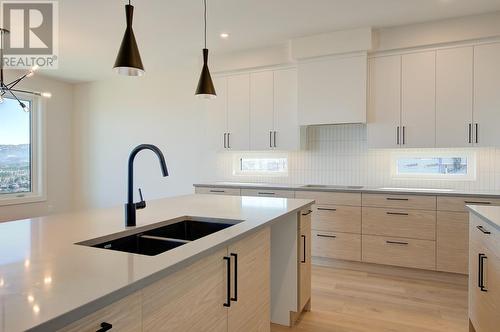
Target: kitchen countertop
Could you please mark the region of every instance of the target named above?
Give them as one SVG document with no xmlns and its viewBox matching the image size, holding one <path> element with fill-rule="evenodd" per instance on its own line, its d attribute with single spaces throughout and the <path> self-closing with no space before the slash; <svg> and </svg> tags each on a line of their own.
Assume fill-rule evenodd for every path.
<svg viewBox="0 0 500 332">
<path fill-rule="evenodd" d="M 466 207 L 473 213 L 477 215 L 490 224 L 494 227 L 500 230 L 500 206 L 486 206 L 474 205 L 470 205 Z"/>
<path fill-rule="evenodd" d="M 104 209 L 0 223 L 0 331 L 55 330 L 140 289 L 246 235 L 271 223 L 281 216 L 296 212 L 314 202 L 312 200 L 294 199 L 205 195 L 189 195 L 150 201 L 146 209 L 137 211 L 137 227 L 129 228 L 124 227 L 123 207 Z M 232 219 L 244 221 L 231 227 L 155 256 L 147 256 L 77 245 L 75 243 L 122 232 L 126 234 L 137 233 L 139 227 L 150 227 L 156 223 L 179 218 L 185 216 Z"/>
<path fill-rule="evenodd" d="M 459 196 L 486 197 L 495 198 L 500 197 L 500 191 L 468 191 L 448 189 L 405 188 L 373 187 L 367 186 L 363 186 L 360 188 L 351 188 L 347 186 L 343 188 L 314 187 L 304 187 L 304 185 L 284 184 L 254 183 L 236 182 L 211 182 L 206 183 L 199 183 L 192 185 L 195 187 L 226 188 L 257 189 L 280 190 L 307 191 L 338 192 L 371 193 L 394 194 L 413 194 L 439 196 Z"/>
</svg>

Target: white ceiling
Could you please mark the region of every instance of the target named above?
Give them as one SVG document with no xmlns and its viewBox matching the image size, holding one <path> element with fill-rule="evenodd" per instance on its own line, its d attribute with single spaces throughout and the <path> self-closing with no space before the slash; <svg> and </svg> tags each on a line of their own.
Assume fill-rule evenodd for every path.
<svg viewBox="0 0 500 332">
<path fill-rule="evenodd" d="M 500 10 L 500 0 L 208 0 L 208 47 L 212 52 L 221 53 L 282 43 L 293 37 L 357 27 L 385 27 L 490 12 Z M 89 81 L 103 79 L 113 75 L 112 68 L 125 26 L 124 9 L 125 0 L 60 0 L 60 61 L 58 70 L 48 71 L 43 74 L 71 81 Z M 196 61 L 201 56 L 202 40 L 202 0 L 137 0 L 132 3 L 135 7 L 134 29 L 146 70 L 151 71 L 171 66 L 180 60 Z M 218 34 L 223 31 L 231 33 L 229 40 L 221 40 Z"/>
</svg>

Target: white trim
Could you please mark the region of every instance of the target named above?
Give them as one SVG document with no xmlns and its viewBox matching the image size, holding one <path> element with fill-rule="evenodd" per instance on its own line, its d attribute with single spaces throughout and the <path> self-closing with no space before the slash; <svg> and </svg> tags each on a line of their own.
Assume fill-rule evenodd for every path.
<svg viewBox="0 0 500 332">
<path fill-rule="evenodd" d="M 24 100 L 28 100 L 31 104 L 30 118 L 31 131 L 30 135 L 31 161 L 31 192 L 23 193 L 0 194 L 0 206 L 23 204 L 46 201 L 47 197 L 46 188 L 46 149 L 45 136 L 46 130 L 45 107 L 45 103 L 41 97 L 20 93 L 16 93 L 19 99 Z M 24 112 L 20 108 L 19 112 Z"/>
<path fill-rule="evenodd" d="M 439 151 L 420 152 L 402 151 L 396 151 L 391 154 L 391 178 L 395 180 L 411 180 L 411 179 L 428 180 L 463 181 L 473 181 L 477 179 L 476 166 L 476 153 L 472 151 L 463 152 Z M 397 161 L 402 158 L 440 158 L 443 157 L 447 157 L 451 158 L 461 157 L 467 159 L 467 174 L 440 174 L 418 173 L 406 174 L 408 173 L 401 174 L 398 172 Z"/>
</svg>

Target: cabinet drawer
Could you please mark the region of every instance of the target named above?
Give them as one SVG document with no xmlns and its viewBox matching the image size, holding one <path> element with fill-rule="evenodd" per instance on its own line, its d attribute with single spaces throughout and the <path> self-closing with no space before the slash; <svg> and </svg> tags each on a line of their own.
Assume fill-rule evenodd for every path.
<svg viewBox="0 0 500 332">
<path fill-rule="evenodd" d="M 241 195 L 244 196 L 270 197 L 290 198 L 294 198 L 295 197 L 295 193 L 294 191 L 286 190 L 278 190 L 256 189 L 241 189 Z"/>
<path fill-rule="evenodd" d="M 240 196 L 240 189 L 238 188 L 220 188 L 200 187 L 196 187 L 195 192 L 197 194 L 210 194 L 223 195 L 227 195 Z"/>
<path fill-rule="evenodd" d="M 446 211 L 467 212 L 466 205 L 500 205 L 500 199 L 496 199 L 471 197 L 454 197 L 438 196 L 437 199 L 437 209 L 441 211 Z"/>
<path fill-rule="evenodd" d="M 360 261 L 361 257 L 361 235 L 336 232 L 314 231 L 313 229 L 312 234 L 312 255 L 318 257 L 322 257 L 356 261 Z"/>
<path fill-rule="evenodd" d="M 362 258 L 364 262 L 392 265 L 415 268 L 435 270 L 435 241 L 388 237 L 369 235 L 363 235 L 362 238 L 363 243 Z"/>
<path fill-rule="evenodd" d="M 436 210 L 436 196 L 410 195 L 397 195 L 375 194 L 362 194 L 362 206 L 378 207 L 382 207 L 402 209 L 413 209 L 432 210 Z"/>
<path fill-rule="evenodd" d="M 401 210 L 381 208 L 364 208 L 362 214 L 362 233 L 365 234 L 401 237 L 420 239 L 435 240 L 436 226 L 436 211 L 414 210 Z"/>
<path fill-rule="evenodd" d="M 449 212 L 437 211 L 437 230 L 436 234 L 437 254 L 437 270 L 454 273 L 467 274 L 468 272 L 468 237 L 469 229 L 468 214 L 463 212 Z"/>
<path fill-rule="evenodd" d="M 312 228 L 316 230 L 338 232 L 355 233 L 359 234 L 361 231 L 361 207 L 334 205 L 316 205 L 313 207 L 312 224 Z"/>
<path fill-rule="evenodd" d="M 361 193 L 352 193 L 330 192 L 301 191 L 296 191 L 295 198 L 314 199 L 316 204 L 321 205 L 327 204 L 330 205 L 340 205 L 361 206 Z"/>
<path fill-rule="evenodd" d="M 136 332 L 142 330 L 142 320 L 141 305 L 142 297 L 140 292 L 137 292 L 99 310 L 59 330 L 59 332 L 94 332 L 100 329 L 103 322 L 113 325 L 111 331 Z"/>
</svg>

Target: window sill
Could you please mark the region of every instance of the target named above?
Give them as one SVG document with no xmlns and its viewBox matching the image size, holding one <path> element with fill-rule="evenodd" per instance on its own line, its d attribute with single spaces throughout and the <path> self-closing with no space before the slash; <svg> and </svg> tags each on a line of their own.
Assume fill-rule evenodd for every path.
<svg viewBox="0 0 500 332">
<path fill-rule="evenodd" d="M 1 198 L 0 199 L 0 206 L 19 205 L 24 204 L 28 204 L 33 203 L 42 202 L 47 200 L 45 195 L 39 194 L 27 194 L 21 197 L 17 197 L 14 195 L 6 195 L 9 197 Z"/>
</svg>

